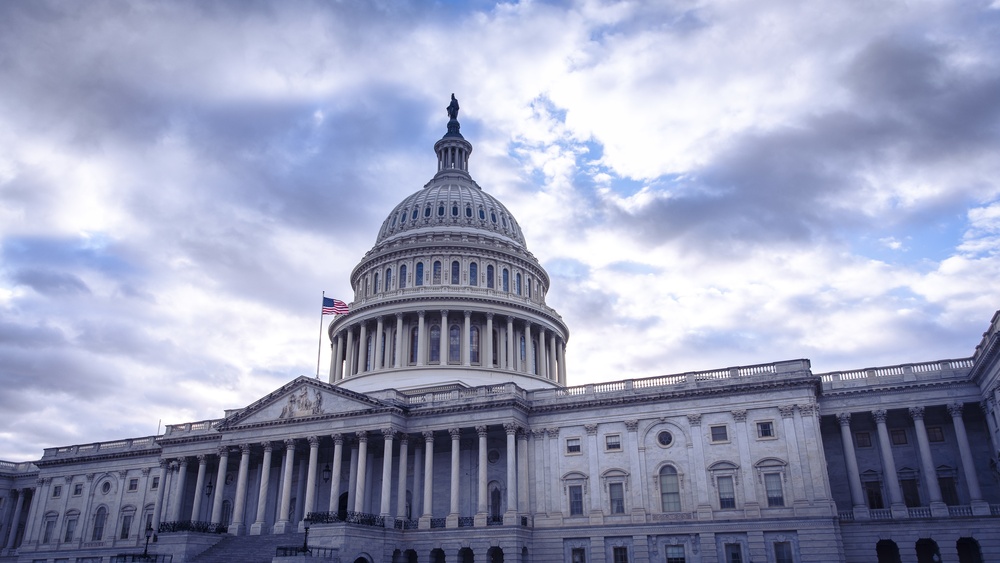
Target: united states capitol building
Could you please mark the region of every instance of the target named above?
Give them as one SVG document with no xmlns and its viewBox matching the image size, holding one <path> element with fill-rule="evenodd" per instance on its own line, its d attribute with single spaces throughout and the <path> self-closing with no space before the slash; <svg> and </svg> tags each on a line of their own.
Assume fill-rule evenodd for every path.
<svg viewBox="0 0 1000 563">
<path fill-rule="evenodd" d="M 327 326 L 333 355 L 326 380 L 300 376 L 251 404 L 222 411 L 217 419 L 168 425 L 162 434 L 45 449 L 38 461 L 0 461 L 0 563 L 108 563 L 155 559 L 161 563 L 322 559 L 347 563 L 452 562 L 680 563 L 963 562 L 1000 561 L 1000 485 L 997 477 L 1000 316 L 994 314 L 980 343 L 969 342 L 969 357 L 829 373 L 815 372 L 806 358 L 572 387 L 566 348 L 571 330 L 546 302 L 551 280 L 528 247 L 516 218 L 469 175 L 472 144 L 462 136 L 453 99 L 446 134 L 434 145 L 438 170 L 429 182 L 390 210 L 371 248 L 350 274 L 354 301 Z"/>
</svg>

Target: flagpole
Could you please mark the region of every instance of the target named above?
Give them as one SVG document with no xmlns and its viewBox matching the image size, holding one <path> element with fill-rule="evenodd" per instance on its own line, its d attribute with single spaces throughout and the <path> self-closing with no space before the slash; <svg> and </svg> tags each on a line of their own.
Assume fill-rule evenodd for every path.
<svg viewBox="0 0 1000 563">
<path fill-rule="evenodd" d="M 321 311 L 319 325 L 318 345 L 317 350 L 317 354 L 316 379 L 319 379 L 320 360 L 322 343 L 323 315 L 323 307 L 322 305 L 325 299 L 325 289 L 322 293 L 321 306 Z"/>
</svg>

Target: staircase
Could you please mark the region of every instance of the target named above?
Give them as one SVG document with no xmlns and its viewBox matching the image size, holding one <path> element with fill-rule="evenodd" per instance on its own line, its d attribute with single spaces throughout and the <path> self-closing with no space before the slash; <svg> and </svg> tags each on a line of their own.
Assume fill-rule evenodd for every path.
<svg viewBox="0 0 1000 563">
<path fill-rule="evenodd" d="M 304 539 L 305 533 L 291 533 L 287 534 L 250 536 L 228 536 L 218 543 L 195 557 L 191 563 L 270 563 L 275 556 L 276 548 L 280 546 L 295 547 L 300 547 Z"/>
</svg>

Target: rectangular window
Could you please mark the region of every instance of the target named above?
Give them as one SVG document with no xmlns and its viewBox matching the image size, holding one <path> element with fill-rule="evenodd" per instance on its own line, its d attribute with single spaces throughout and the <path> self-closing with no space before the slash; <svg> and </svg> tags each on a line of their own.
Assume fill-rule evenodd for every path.
<svg viewBox="0 0 1000 563">
<path fill-rule="evenodd" d="M 775 436 L 773 422 L 769 421 L 763 422 L 757 422 L 757 428 L 758 438 L 774 438 Z"/>
<path fill-rule="evenodd" d="M 567 438 L 566 443 L 566 452 L 571 454 L 574 453 L 581 453 L 581 440 L 578 438 Z"/>
<path fill-rule="evenodd" d="M 54 529 L 55 524 L 55 520 L 49 520 L 45 522 L 43 533 L 42 542 L 46 544 L 50 542 L 52 538 L 52 534 Z"/>
<path fill-rule="evenodd" d="M 612 551 L 613 557 L 613 563 L 629 563 L 628 555 L 628 551 L 627 547 L 619 546 L 615 546 Z"/>
<path fill-rule="evenodd" d="M 784 502 L 781 473 L 767 473 L 763 475 L 767 498 L 768 507 L 784 507 Z"/>
<path fill-rule="evenodd" d="M 158 489 L 160 478 L 159 476 L 155 476 L 152 478 L 151 485 L 150 489 L 154 490 Z"/>
<path fill-rule="evenodd" d="M 867 481 L 863 483 L 867 499 L 869 509 L 883 509 L 884 505 L 880 481 Z"/>
<path fill-rule="evenodd" d="M 665 550 L 666 554 L 666 563 L 686 563 L 686 558 L 684 546 L 666 546 Z"/>
<path fill-rule="evenodd" d="M 83 485 L 78 483 L 79 484 L 74 484 L 73 489 L 73 494 L 74 496 L 78 496 L 82 495 L 83 491 Z"/>
<path fill-rule="evenodd" d="M 610 483 L 609 488 L 610 508 L 612 514 L 625 514 L 624 497 L 624 487 L 623 483 Z"/>
<path fill-rule="evenodd" d="M 571 563 L 586 563 L 585 550 L 582 548 L 573 548 L 571 551 Z"/>
<path fill-rule="evenodd" d="M 956 484 L 954 477 L 948 476 L 939 476 L 938 479 L 939 484 L 942 495 L 942 499 L 948 506 L 954 506 L 959 504 L 958 494 Z"/>
<path fill-rule="evenodd" d="M 52 487 L 52 498 L 58 498 L 61 496 L 62 486 L 57 485 Z"/>
<path fill-rule="evenodd" d="M 945 440 L 942 428 L 940 427 L 927 427 L 926 430 L 929 442 L 944 442 Z"/>
<path fill-rule="evenodd" d="M 792 552 L 791 543 L 786 541 L 784 542 L 776 542 L 772 545 L 774 546 L 775 563 L 794 563 Z"/>
<path fill-rule="evenodd" d="M 717 483 L 719 494 L 720 509 L 731 509 L 736 507 L 735 500 L 735 494 L 733 477 L 729 476 L 721 476 L 717 478 Z"/>
<path fill-rule="evenodd" d="M 903 492 L 904 502 L 907 507 L 917 507 L 921 506 L 920 501 L 920 497 L 916 479 L 900 479 L 899 483 Z"/>
<path fill-rule="evenodd" d="M 716 426 L 710 426 L 711 438 L 711 442 L 724 442 L 728 441 L 728 436 L 727 427 L 724 425 L 720 425 Z"/>
<path fill-rule="evenodd" d="M 742 550 L 740 544 L 731 544 L 725 544 L 724 548 L 725 556 L 725 563 L 742 563 Z"/>
<path fill-rule="evenodd" d="M 606 435 L 606 450 L 611 451 L 621 451 L 621 436 L 616 434 L 612 435 Z"/>
<path fill-rule="evenodd" d="M 63 542 L 69 542 L 73 540 L 75 534 L 75 530 L 77 523 L 77 518 L 71 518 L 66 521 L 66 525 L 64 537 Z"/>
<path fill-rule="evenodd" d="M 130 513 L 123 516 L 120 537 L 120 539 L 128 539 L 130 533 L 130 529 L 133 517 Z"/>
<path fill-rule="evenodd" d="M 893 445 L 905 445 L 908 443 L 906 433 L 904 429 L 891 429 L 890 432 L 891 441 Z"/>
<path fill-rule="evenodd" d="M 128 485 L 128 490 L 129 492 L 133 492 L 138 490 L 138 485 L 139 481 L 137 478 L 133 478 L 129 480 Z"/>
<path fill-rule="evenodd" d="M 869 432 L 855 432 L 855 437 L 856 447 L 865 447 L 863 448 L 871 447 L 872 443 L 871 440 L 871 436 Z"/>
<path fill-rule="evenodd" d="M 576 516 L 583 515 L 583 489 L 582 485 L 572 485 L 568 487 L 569 496 L 570 512 L 570 516 Z"/>
</svg>

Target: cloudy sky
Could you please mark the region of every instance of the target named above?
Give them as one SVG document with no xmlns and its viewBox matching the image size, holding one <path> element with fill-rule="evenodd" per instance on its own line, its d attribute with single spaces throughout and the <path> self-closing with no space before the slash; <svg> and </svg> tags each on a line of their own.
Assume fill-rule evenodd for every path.
<svg viewBox="0 0 1000 563">
<path fill-rule="evenodd" d="M 971 356 L 1000 301 L 1000 1 L 879 1 L 437 2 L 388 0 L 380 2 L 2 2 L 0 13 L 0 460 L 33 460 L 47 447 L 155 434 L 159 425 L 222 417 L 223 409 L 244 406 L 301 374 L 315 374 L 321 292 L 348 300 L 350 270 L 374 242 L 377 227 L 395 204 L 429 180 L 435 170 L 433 143 L 445 133 L 445 107 L 452 92 L 461 100 L 463 133 L 474 145 L 470 171 L 517 216 L 533 252 L 553 277 L 548 303 L 562 313 L 572 331 L 568 351 L 570 385 L 809 357 L 815 373 Z"/>
</svg>

